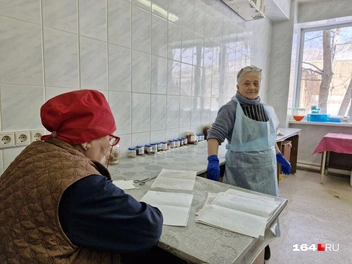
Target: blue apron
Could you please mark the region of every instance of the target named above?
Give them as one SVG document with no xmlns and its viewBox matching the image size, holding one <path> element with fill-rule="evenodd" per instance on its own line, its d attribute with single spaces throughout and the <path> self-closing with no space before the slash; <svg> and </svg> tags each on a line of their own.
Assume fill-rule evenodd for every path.
<svg viewBox="0 0 352 264">
<path fill-rule="evenodd" d="M 278 196 L 277 168 L 275 147 L 277 131 L 279 122 L 274 110 L 271 106 L 264 105 L 264 109 L 270 121 L 262 122 L 251 119 L 244 114 L 241 106 L 236 97 L 234 95 L 231 99 L 237 103 L 235 123 L 231 139 L 231 144 L 226 145 L 227 151 L 226 156 L 224 182 L 228 184 L 274 196 Z M 279 227 L 277 226 L 276 236 L 280 235 Z"/>
</svg>

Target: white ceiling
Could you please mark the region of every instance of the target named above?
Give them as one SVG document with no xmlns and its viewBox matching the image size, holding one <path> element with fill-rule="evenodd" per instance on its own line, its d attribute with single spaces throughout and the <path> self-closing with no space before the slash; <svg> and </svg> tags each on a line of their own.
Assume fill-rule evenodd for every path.
<svg viewBox="0 0 352 264">
<path fill-rule="evenodd" d="M 288 19 L 282 11 L 277 5 L 275 0 L 266 0 L 266 9 L 265 16 L 269 18 L 272 21 L 279 21 L 286 20 Z M 325 0 L 295 0 L 299 3 L 304 3 L 322 1 L 327 1 Z"/>
<path fill-rule="evenodd" d="M 273 0 L 266 0 L 266 5 L 265 16 L 271 20 L 272 21 L 277 21 L 286 20 L 288 19 L 282 11 L 277 5 L 275 1 Z"/>
</svg>

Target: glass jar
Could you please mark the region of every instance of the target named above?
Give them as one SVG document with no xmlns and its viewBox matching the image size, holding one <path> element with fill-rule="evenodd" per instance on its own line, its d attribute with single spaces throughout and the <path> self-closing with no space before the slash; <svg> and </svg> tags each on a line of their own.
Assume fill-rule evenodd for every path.
<svg viewBox="0 0 352 264">
<path fill-rule="evenodd" d="M 163 151 L 167 151 L 168 149 L 167 142 L 161 142 L 162 144 L 162 149 Z"/>
<path fill-rule="evenodd" d="M 204 141 L 204 134 L 200 133 L 199 135 L 200 137 L 200 141 Z"/>
<path fill-rule="evenodd" d="M 159 142 L 157 145 L 157 150 L 158 152 L 163 150 L 162 146 L 162 142 Z"/>
<path fill-rule="evenodd" d="M 151 153 L 151 145 L 148 144 L 144 146 L 145 154 L 146 154 L 150 155 Z"/>
<path fill-rule="evenodd" d="M 152 143 L 151 146 L 151 152 L 152 154 L 156 154 L 158 150 L 157 148 L 157 144 L 156 143 Z"/>
<path fill-rule="evenodd" d="M 188 140 L 187 137 L 184 137 L 183 140 L 183 145 L 187 145 L 188 144 Z"/>
<path fill-rule="evenodd" d="M 175 140 L 171 140 L 171 149 L 175 149 L 176 147 L 176 141 Z"/>
<path fill-rule="evenodd" d="M 201 133 L 197 134 L 198 143 L 199 142 L 204 141 L 204 135 Z"/>
<path fill-rule="evenodd" d="M 198 142 L 197 135 L 193 132 L 191 132 L 187 134 L 187 138 L 188 144 L 198 144 Z"/>
<path fill-rule="evenodd" d="M 137 146 L 136 149 L 137 155 L 142 156 L 146 155 L 145 154 L 144 150 L 144 146 Z"/>
<path fill-rule="evenodd" d="M 120 151 L 120 146 L 118 145 L 114 145 L 116 146 L 113 146 L 111 151 L 111 155 L 110 156 L 110 151 L 107 152 L 105 156 L 105 163 L 111 165 L 115 165 L 119 163 Z"/>
<path fill-rule="evenodd" d="M 136 156 L 136 148 L 128 148 L 128 157 L 131 158 L 135 158 Z"/>
</svg>

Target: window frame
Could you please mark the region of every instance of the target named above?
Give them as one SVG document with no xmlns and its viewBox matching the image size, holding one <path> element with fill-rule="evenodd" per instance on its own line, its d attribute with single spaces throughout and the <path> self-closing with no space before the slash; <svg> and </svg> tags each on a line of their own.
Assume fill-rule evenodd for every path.
<svg viewBox="0 0 352 264">
<path fill-rule="evenodd" d="M 347 21 L 349 22 L 335 22 L 331 24 L 327 25 L 314 25 L 308 26 L 310 25 L 301 26 L 299 30 L 298 48 L 298 52 L 297 71 L 295 80 L 294 91 L 292 101 L 292 107 L 295 108 L 299 108 L 300 106 L 301 82 L 302 84 L 302 67 L 304 47 L 304 37 L 306 32 L 308 32 L 331 29 L 335 29 L 341 27 L 352 27 L 352 21 Z M 348 112 L 351 112 L 352 108 L 351 104 L 348 109 Z"/>
</svg>

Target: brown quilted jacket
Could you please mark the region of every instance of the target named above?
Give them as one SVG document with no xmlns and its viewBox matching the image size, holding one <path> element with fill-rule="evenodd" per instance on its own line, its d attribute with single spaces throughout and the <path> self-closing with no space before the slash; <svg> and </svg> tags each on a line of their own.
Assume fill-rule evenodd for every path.
<svg viewBox="0 0 352 264">
<path fill-rule="evenodd" d="M 76 246 L 72 244 L 61 228 L 58 215 L 60 199 L 66 189 L 75 182 L 87 176 L 94 174 L 101 174 L 111 176 L 102 164 L 90 160 L 70 145 L 57 139 L 51 139 L 46 142 L 34 142 L 23 150 L 10 165 L 0 178 L 0 264 L 18 263 L 22 264 L 33 263 L 75 263 L 79 264 L 96 263 L 102 264 L 109 263 L 120 263 L 120 256 Z"/>
</svg>

